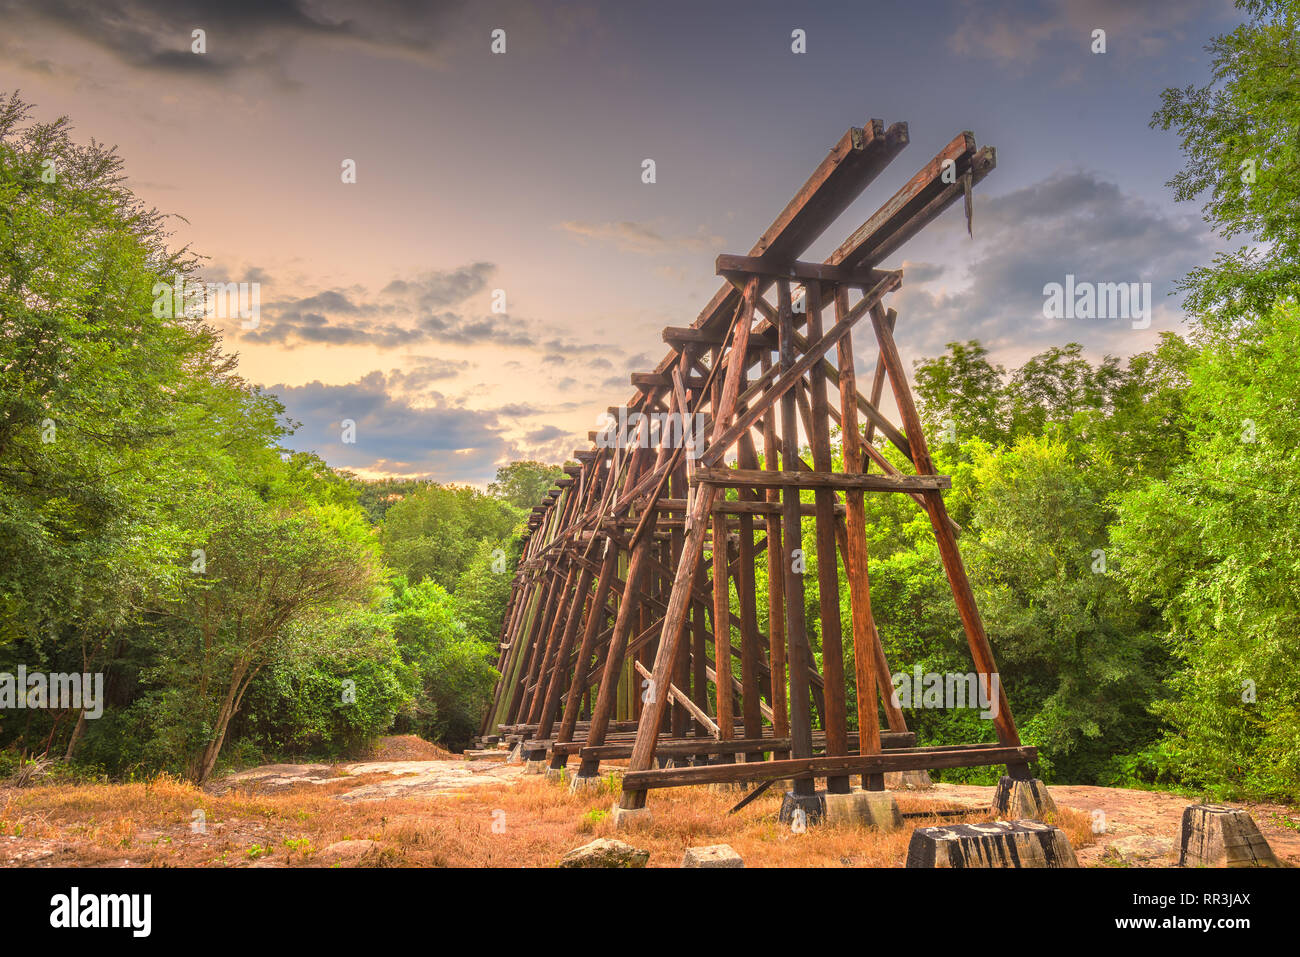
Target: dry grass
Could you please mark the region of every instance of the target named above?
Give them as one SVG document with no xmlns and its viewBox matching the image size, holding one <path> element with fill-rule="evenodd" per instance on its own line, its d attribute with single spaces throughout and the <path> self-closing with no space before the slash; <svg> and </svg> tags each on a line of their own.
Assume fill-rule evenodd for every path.
<svg viewBox="0 0 1300 957">
<path fill-rule="evenodd" d="M 743 795 L 691 787 L 651 792 L 654 825 L 628 834 L 615 832 L 607 814 L 615 798 L 612 790 L 570 795 L 565 787 L 539 777 L 519 777 L 501 785 L 432 796 L 395 797 L 379 801 L 340 801 L 339 794 L 389 776 L 372 773 L 264 794 L 234 788 L 218 796 L 163 776 L 148 783 L 59 785 L 0 790 L 0 834 L 42 841 L 59 852 L 45 864 L 120 864 L 167 866 L 553 866 L 565 851 L 598 837 L 619 837 L 651 851 L 650 866 L 678 866 L 686 847 L 724 842 L 734 847 L 749 866 L 902 866 L 913 828 L 945 822 L 937 817 L 907 819 L 902 830 L 886 834 L 859 827 L 816 826 L 799 835 L 777 820 L 781 796 L 770 791 L 733 816 L 726 813 Z M 1064 810 L 1059 821 L 1076 848 L 1092 842 L 1091 819 L 1082 812 Z M 324 849 L 345 839 L 375 841 L 363 854 L 344 855 Z M 902 811 L 935 810 L 935 802 L 920 795 L 899 794 Z M 202 810 L 207 833 L 192 830 L 196 810 Z M 968 815 L 962 821 L 989 820 L 989 815 Z"/>
</svg>

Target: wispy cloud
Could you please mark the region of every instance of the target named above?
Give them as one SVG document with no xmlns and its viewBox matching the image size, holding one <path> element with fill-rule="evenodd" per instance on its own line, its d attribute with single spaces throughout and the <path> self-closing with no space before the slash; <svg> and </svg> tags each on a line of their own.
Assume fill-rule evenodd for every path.
<svg viewBox="0 0 1300 957">
<path fill-rule="evenodd" d="M 681 252 L 696 252 L 717 250 L 726 244 L 723 238 L 710 232 L 703 225 L 693 234 L 688 235 L 668 236 L 658 227 L 649 223 L 623 220 L 614 222 L 565 221 L 559 224 L 559 228 L 576 237 L 581 243 L 591 242 L 612 244 L 618 251 L 650 255 Z"/>
</svg>

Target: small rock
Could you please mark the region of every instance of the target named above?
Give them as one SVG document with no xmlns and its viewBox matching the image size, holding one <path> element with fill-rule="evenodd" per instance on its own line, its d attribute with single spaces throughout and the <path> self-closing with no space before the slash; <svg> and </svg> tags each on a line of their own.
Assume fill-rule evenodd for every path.
<svg viewBox="0 0 1300 957">
<path fill-rule="evenodd" d="M 558 866 L 568 868 L 642 868 L 646 866 L 649 856 L 649 851 L 635 848 L 621 841 L 600 838 L 580 847 L 571 850 L 564 855 Z"/>
<path fill-rule="evenodd" d="M 733 848 L 726 844 L 687 848 L 681 866 L 685 868 L 744 868 L 743 859 Z"/>
<path fill-rule="evenodd" d="M 1154 862 L 1166 862 L 1172 857 L 1174 842 L 1166 838 L 1138 834 L 1118 839 L 1107 846 L 1108 853 L 1128 863 L 1143 864 Z"/>
<path fill-rule="evenodd" d="M 377 849 L 379 844 L 372 840 L 343 840 L 328 845 L 321 852 L 321 856 L 348 859 L 359 858 Z"/>
</svg>

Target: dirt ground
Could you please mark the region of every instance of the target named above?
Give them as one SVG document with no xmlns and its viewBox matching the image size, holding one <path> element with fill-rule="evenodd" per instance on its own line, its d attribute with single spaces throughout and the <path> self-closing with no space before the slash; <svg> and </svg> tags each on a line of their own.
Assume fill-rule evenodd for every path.
<svg viewBox="0 0 1300 957">
<path fill-rule="evenodd" d="M 745 792 L 687 788 L 651 792 L 652 827 L 629 834 L 615 833 L 607 815 L 618 789 L 618 770 L 611 771 L 601 791 L 570 795 L 565 787 L 498 759 L 467 761 L 415 739 L 392 738 L 370 760 L 342 765 L 269 765 L 231 775 L 203 789 L 164 777 L 143 783 L 34 785 L 22 789 L 0 786 L 0 866 L 214 866 L 219 867 L 344 866 L 552 866 L 568 850 L 598 837 L 618 837 L 652 852 L 649 866 L 678 867 L 686 847 L 722 843 L 733 846 L 749 866 L 902 866 L 913 828 L 946 822 L 987 820 L 992 787 L 940 784 L 924 792 L 895 792 L 906 818 L 903 829 L 886 834 L 859 827 L 813 827 L 797 834 L 776 819 L 781 799 L 775 787 L 737 813 L 727 813 Z M 1060 819 L 1083 866 L 1173 866 L 1182 814 L 1190 798 L 1165 793 L 1078 786 L 1053 786 Z M 1249 810 L 1280 860 L 1300 865 L 1300 809 L 1250 804 Z M 972 808 L 970 816 L 941 818 L 933 811 Z"/>
</svg>

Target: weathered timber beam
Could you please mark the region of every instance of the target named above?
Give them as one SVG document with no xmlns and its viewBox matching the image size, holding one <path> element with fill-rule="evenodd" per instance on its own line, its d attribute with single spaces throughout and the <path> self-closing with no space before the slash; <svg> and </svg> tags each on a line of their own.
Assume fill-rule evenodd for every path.
<svg viewBox="0 0 1300 957">
<path fill-rule="evenodd" d="M 841 774 L 864 774 L 1022 763 L 1037 759 L 1037 749 L 1033 747 L 980 746 L 972 748 L 898 749 L 874 755 L 851 755 L 803 758 L 665 769 L 630 771 L 624 775 L 622 785 L 625 791 L 714 783 L 755 782 L 796 777 L 826 777 Z"/>
</svg>

